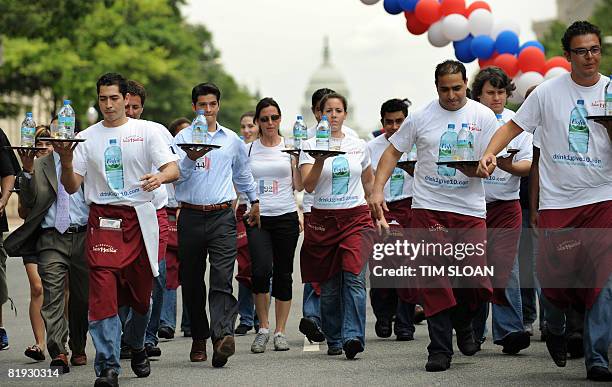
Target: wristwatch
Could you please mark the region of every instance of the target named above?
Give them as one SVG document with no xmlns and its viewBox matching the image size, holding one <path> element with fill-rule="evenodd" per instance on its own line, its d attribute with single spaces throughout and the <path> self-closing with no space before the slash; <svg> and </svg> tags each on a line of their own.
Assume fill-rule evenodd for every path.
<svg viewBox="0 0 612 387">
<path fill-rule="evenodd" d="M 250 201 L 251 206 L 252 205 L 259 203 L 259 201 L 260 200 L 256 199 L 252 201 Z"/>
</svg>

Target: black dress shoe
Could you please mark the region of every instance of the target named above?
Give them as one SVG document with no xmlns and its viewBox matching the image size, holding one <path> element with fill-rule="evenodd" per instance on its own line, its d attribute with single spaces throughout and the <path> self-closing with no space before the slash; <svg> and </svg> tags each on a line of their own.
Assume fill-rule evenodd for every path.
<svg viewBox="0 0 612 387">
<path fill-rule="evenodd" d="M 237 335 L 244 335 L 249 331 L 253 329 L 253 327 L 245 324 L 241 324 L 237 327 L 236 328 L 234 333 Z"/>
<path fill-rule="evenodd" d="M 122 345 L 120 351 L 120 359 L 131 359 L 132 354 L 130 349 L 129 346 L 125 345 Z"/>
<path fill-rule="evenodd" d="M 427 372 L 438 372 L 445 371 L 450 368 L 451 359 L 448 355 L 441 353 L 433 353 L 428 356 L 428 360 L 426 364 L 425 368 Z"/>
<path fill-rule="evenodd" d="M 169 327 L 163 326 L 158 329 L 158 336 L 161 338 L 167 339 L 169 340 L 174 338 L 175 333 L 173 329 Z"/>
<path fill-rule="evenodd" d="M 530 345 L 530 336 L 528 332 L 522 331 L 524 332 L 513 332 L 509 334 L 501 340 L 494 344 L 503 345 L 502 352 L 507 354 L 514 355 L 518 354 L 522 350 L 528 348 Z"/>
<path fill-rule="evenodd" d="M 364 348 L 361 342 L 357 339 L 351 339 L 344 343 L 343 348 L 346 358 L 350 360 L 354 359 L 357 354 L 364 351 Z"/>
<path fill-rule="evenodd" d="M 226 335 L 222 338 L 217 340 L 213 345 L 213 349 L 212 366 L 216 368 L 223 367 L 227 362 L 229 357 L 235 353 L 235 340 L 233 336 Z"/>
<path fill-rule="evenodd" d="M 342 354 L 343 353 L 343 349 L 339 347 L 329 347 L 327 351 L 327 355 L 332 356 L 337 356 Z"/>
<path fill-rule="evenodd" d="M 68 364 L 68 360 L 66 355 L 61 353 L 50 362 L 50 368 L 55 369 L 57 369 L 61 374 L 65 374 L 70 372 L 70 369 Z"/>
<path fill-rule="evenodd" d="M 191 330 L 184 330 L 183 332 L 183 336 L 188 338 L 192 337 L 192 335 Z"/>
<path fill-rule="evenodd" d="M 152 345 L 154 344 L 145 344 L 145 348 L 147 356 L 148 357 L 157 357 L 161 356 L 161 349 L 157 346 Z"/>
<path fill-rule="evenodd" d="M 146 350 L 142 349 L 141 351 L 137 352 L 132 352 L 131 363 L 131 367 L 136 376 L 140 378 L 149 376 L 151 371 L 150 364 L 147 354 Z"/>
<path fill-rule="evenodd" d="M 399 341 L 413 341 L 414 339 L 414 338 L 413 334 L 408 333 L 406 334 L 397 334 L 396 336 L 396 340 Z"/>
<path fill-rule="evenodd" d="M 118 380 L 118 374 L 113 368 L 109 368 L 102 371 L 101 375 L 97 378 L 95 382 L 94 387 L 119 387 Z"/>
<path fill-rule="evenodd" d="M 392 324 L 391 320 L 383 319 L 377 319 L 377 320 L 375 324 L 375 332 L 378 337 L 383 338 L 387 338 L 391 336 L 392 332 Z"/>
<path fill-rule="evenodd" d="M 587 371 L 587 378 L 588 380 L 597 381 L 612 381 L 612 372 L 608 369 L 604 367 L 599 366 L 595 366 L 593 367 Z"/>
<path fill-rule="evenodd" d="M 546 338 L 546 346 L 550 355 L 555 363 L 559 367 L 565 367 L 567 358 L 567 345 L 566 340 L 564 335 L 554 335 L 549 332 Z"/>
<path fill-rule="evenodd" d="M 299 331 L 305 335 L 310 342 L 324 342 L 325 338 L 324 334 L 314 320 L 305 317 L 300 320 Z"/>
<path fill-rule="evenodd" d="M 583 336 L 579 333 L 571 333 L 567 338 L 567 348 L 570 358 L 574 359 L 581 358 L 584 356 Z"/>
</svg>

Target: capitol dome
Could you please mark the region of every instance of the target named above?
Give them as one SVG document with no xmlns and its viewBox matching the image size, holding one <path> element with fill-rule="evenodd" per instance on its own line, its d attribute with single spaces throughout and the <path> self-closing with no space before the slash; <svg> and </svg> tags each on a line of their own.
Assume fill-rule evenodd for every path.
<svg viewBox="0 0 612 387">
<path fill-rule="evenodd" d="M 349 91 L 343 76 L 331 62 L 330 55 L 329 38 L 325 37 L 322 57 L 323 61 L 319 68 L 315 71 L 311 77 L 304 93 L 304 101 L 300 110 L 304 118 L 306 123 L 309 127 L 315 124 L 315 120 L 311 110 L 311 98 L 313 93 L 320 88 L 329 88 L 346 97 L 349 105 L 349 116 L 345 124 L 353 129 L 357 130 L 352 120 L 355 114 L 354 104 L 352 104 Z"/>
</svg>

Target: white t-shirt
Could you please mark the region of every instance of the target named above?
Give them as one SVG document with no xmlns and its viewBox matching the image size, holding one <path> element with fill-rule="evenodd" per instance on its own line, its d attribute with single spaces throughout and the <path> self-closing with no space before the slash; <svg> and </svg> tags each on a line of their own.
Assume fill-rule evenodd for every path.
<svg viewBox="0 0 612 387">
<path fill-rule="evenodd" d="M 484 179 L 485 195 L 486 202 L 517 200 L 520 198 L 520 176 L 513 175 L 505 171 L 500 168 L 496 168 L 490 178 Z M 512 162 L 515 163 L 525 160 L 531 161 L 533 157 L 533 150 L 532 146 L 533 135 L 527 132 L 523 132 L 512 140 L 506 148 L 520 150 L 514 157 Z M 507 108 L 502 113 L 502 119 L 505 124 L 514 117 L 515 113 Z M 505 155 L 507 151 L 503 150 L 498 156 Z"/>
<path fill-rule="evenodd" d="M 486 218 L 486 209 L 484 189 L 482 179 L 478 178 L 469 178 L 456 169 L 440 167 L 435 164 L 439 159 L 440 143 L 447 130 L 448 124 L 454 124 L 456 132 L 461 129 L 463 123 L 467 123 L 470 131 L 474 138 L 474 155 L 477 160 L 481 158 L 498 124 L 494 113 L 488 107 L 469 99 L 465 106 L 456 111 L 449 111 L 442 108 L 436 99 L 421 109 L 409 115 L 400 128 L 389 140 L 399 152 L 409 152 L 415 143 L 417 147 L 417 160 L 413 188 L 413 197 L 412 208 L 445 211 L 482 218 Z"/>
<path fill-rule="evenodd" d="M 303 198 L 302 205 L 304 213 L 309 213 L 314 202 L 314 194 L 309 193 L 304 190 L 303 193 Z M 345 135 L 358 139 L 359 135 L 352 129 L 348 127 L 343 125 L 342 130 Z M 308 138 L 312 138 L 315 137 L 316 131 L 316 125 L 315 125 L 307 129 Z"/>
<path fill-rule="evenodd" d="M 365 141 L 345 135 L 339 148 L 347 153 L 326 159 L 314 192 L 314 201 L 312 206 L 319 209 L 341 209 L 352 208 L 366 204 L 364 191 L 361 179 L 362 173 L 370 164 L 370 158 Z M 305 152 L 301 152 L 300 156 L 299 165 L 308 164 L 314 164 L 315 160 Z M 315 149 L 316 139 L 312 138 L 303 143 L 303 149 Z"/>
<path fill-rule="evenodd" d="M 149 201 L 156 203 L 155 194 L 162 191 L 145 192 L 142 188 L 140 178 L 144 175 L 151 172 L 151 167 L 159 168 L 168 163 L 178 160 L 177 156 L 171 152 L 166 141 L 155 127 L 160 127 L 165 130 L 162 125 L 149 121 L 129 119 L 127 123 L 118 127 L 106 127 L 100 122 L 89 127 L 76 136 L 87 140 L 83 143 L 79 143 L 75 150 L 73 162 L 74 172 L 84 177 L 85 199 L 88 204 L 92 203 L 133 206 Z M 117 142 L 110 147 L 111 139 Z"/>
<path fill-rule="evenodd" d="M 260 201 L 260 215 L 265 216 L 277 216 L 297 211 L 297 207 L 293 191 L 293 186 L 291 156 L 287 153 L 280 152 L 286 148 L 283 137 L 278 145 L 271 147 L 264 146 L 259 139 L 247 145 L 247 154 L 250 154 L 248 159 L 253 176 L 257 185 L 258 197 Z"/>
<path fill-rule="evenodd" d="M 395 168 L 390 179 L 385 183 L 384 190 L 385 201 L 390 202 L 396 201 L 412 197 L 412 190 L 413 178 L 405 171 L 399 168 Z M 375 174 L 379 161 L 382 155 L 389 145 L 391 145 L 387 138 L 382 134 L 367 143 L 371 158 L 372 166 Z M 408 155 L 404 152 L 399 161 L 404 161 L 408 160 Z"/>
<path fill-rule="evenodd" d="M 175 198 L 175 192 L 173 182 L 162 186 L 153 191 L 155 194 L 153 201 L 155 208 L 159 209 L 167 206 L 175 208 L 179 206 Z M 158 131 L 166 143 L 169 150 L 174 154 L 177 154 L 173 147 L 174 139 L 168 130 L 163 126 L 150 121 L 146 121 L 155 124 L 151 126 L 151 128 Z M 153 166 L 151 173 L 155 174 L 159 171 Z"/>
<path fill-rule="evenodd" d="M 612 146 L 605 127 L 581 116 L 604 114 L 604 90 L 609 78 L 601 76 L 599 82 L 589 88 L 576 84 L 568 73 L 547 81 L 538 86 L 523 104 L 512 120 L 525 131 L 533 132 L 537 128 L 540 148 L 539 169 L 540 191 L 539 208 L 543 210 L 572 208 L 604 201 L 612 200 Z M 584 101 L 583 107 L 587 113 L 578 108 L 578 100 Z M 570 133 L 570 122 L 574 122 L 573 129 Z"/>
</svg>

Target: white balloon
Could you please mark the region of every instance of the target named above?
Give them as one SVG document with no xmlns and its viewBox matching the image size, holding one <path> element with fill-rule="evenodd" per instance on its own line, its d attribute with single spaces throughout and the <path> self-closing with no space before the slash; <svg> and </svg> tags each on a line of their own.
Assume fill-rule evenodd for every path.
<svg viewBox="0 0 612 387">
<path fill-rule="evenodd" d="M 526 93 L 529 88 L 535 85 L 538 85 L 544 81 L 544 76 L 537 72 L 526 72 L 519 77 L 515 77 L 516 93 L 520 95 L 523 99 Z"/>
<path fill-rule="evenodd" d="M 450 40 L 446 38 L 443 32 L 443 28 L 442 21 L 438 21 L 430 26 L 428 32 L 428 39 L 431 44 L 435 47 L 443 47 L 449 44 Z"/>
<path fill-rule="evenodd" d="M 470 14 L 468 19 L 469 29 L 470 33 L 474 36 L 485 35 L 490 35 L 493 27 L 494 21 L 492 13 L 485 9 L 480 8 L 475 10 Z"/>
<path fill-rule="evenodd" d="M 507 101 L 514 104 L 521 104 L 526 99 L 521 95 L 519 94 L 518 90 L 515 89 L 513 92 L 511 97 L 509 97 Z M 518 71 L 514 78 L 512 80 L 513 84 L 516 86 L 518 81 L 520 77 L 523 73 L 519 71 Z"/>
<path fill-rule="evenodd" d="M 442 21 L 442 30 L 446 38 L 452 41 L 459 41 L 465 39 L 469 34 L 469 26 L 467 18 L 465 16 L 458 14 L 452 14 L 445 17 Z"/>
<path fill-rule="evenodd" d="M 360 0 L 363 4 L 368 5 L 373 5 L 379 2 L 381 0 Z"/>
<path fill-rule="evenodd" d="M 561 67 L 554 67 L 552 68 L 546 72 L 544 79 L 547 80 L 554 78 L 560 75 L 564 74 L 568 72 L 565 68 Z"/>
<path fill-rule="evenodd" d="M 514 32 L 518 36 L 520 36 L 520 25 L 513 20 L 503 19 L 501 20 L 495 20 L 491 33 L 491 37 L 495 40 L 500 33 L 504 31 L 510 31 Z"/>
</svg>

